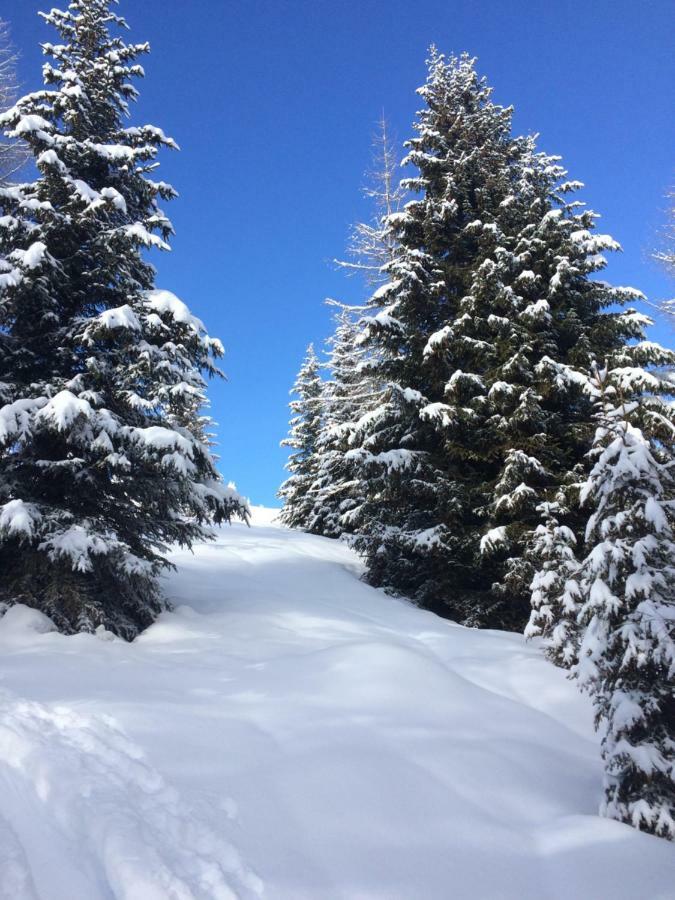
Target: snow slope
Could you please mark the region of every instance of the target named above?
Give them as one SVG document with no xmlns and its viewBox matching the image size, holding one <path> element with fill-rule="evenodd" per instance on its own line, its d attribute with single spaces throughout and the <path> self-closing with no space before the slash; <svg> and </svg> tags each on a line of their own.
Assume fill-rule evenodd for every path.
<svg viewBox="0 0 675 900">
<path fill-rule="evenodd" d="M 130 646 L 107 635 L 62 638 L 41 615 L 18 606 L 0 621 L 0 899 L 9 900 L 216 900 L 233 897 L 296 900 L 674 900 L 675 847 L 596 816 L 602 777 L 589 704 L 563 676 L 518 635 L 466 630 L 359 583 L 358 562 L 341 544 L 274 527 L 269 511 L 256 510 L 254 528 L 225 527 L 214 544 L 174 556 L 179 568 L 166 587 L 177 606 Z"/>
</svg>

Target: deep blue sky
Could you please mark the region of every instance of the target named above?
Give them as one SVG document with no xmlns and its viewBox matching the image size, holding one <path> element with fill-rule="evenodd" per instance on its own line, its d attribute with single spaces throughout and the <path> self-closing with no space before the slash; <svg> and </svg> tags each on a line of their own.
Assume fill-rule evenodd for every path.
<svg viewBox="0 0 675 900">
<path fill-rule="evenodd" d="M 621 241 L 625 253 L 613 260 L 607 276 L 617 283 L 634 285 L 656 300 L 673 292 L 673 286 L 649 257 L 665 218 L 665 192 L 673 181 L 673 0 L 327 0 L 122 0 L 120 10 L 128 19 L 133 40 L 150 40 L 154 53 L 143 61 L 147 72 L 135 117 L 161 126 L 179 142 L 183 152 L 163 157 L 162 177 L 173 182 L 182 197 L 168 207 L 177 230 L 173 252 L 156 258 L 159 285 L 179 294 L 226 344 L 228 383 L 212 385 L 213 414 L 218 421 L 223 473 L 256 503 L 273 504 L 286 454 L 277 445 L 286 432 L 288 391 L 309 340 L 320 343 L 330 330 L 326 296 L 357 300 L 360 284 L 336 270 L 329 261 L 342 255 L 350 224 L 369 211 L 359 194 L 369 162 L 373 125 L 384 108 L 401 142 L 410 134 L 428 45 L 434 41 L 442 51 L 476 54 L 499 102 L 516 105 L 516 130 L 540 133 L 540 148 L 563 156 L 571 176 L 586 183 L 584 198 L 602 217 L 599 227 Z M 26 91 L 39 85 L 41 58 L 37 42 L 53 38 L 35 12 L 66 1 L 2 0 L 1 16 L 9 21 L 21 54 L 21 78 Z M 655 330 L 657 337 L 673 343 L 666 325 Z"/>
</svg>

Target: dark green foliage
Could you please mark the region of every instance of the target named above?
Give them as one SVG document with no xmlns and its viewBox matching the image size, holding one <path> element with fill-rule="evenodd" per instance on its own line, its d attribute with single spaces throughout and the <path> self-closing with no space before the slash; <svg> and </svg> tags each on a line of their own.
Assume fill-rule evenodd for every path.
<svg viewBox="0 0 675 900">
<path fill-rule="evenodd" d="M 289 436 L 281 444 L 294 450 L 289 459 L 287 467 L 291 474 L 279 489 L 278 496 L 285 502 L 279 519 L 290 527 L 307 529 L 316 499 L 316 483 L 318 468 L 317 450 L 322 426 L 324 406 L 324 388 L 320 373 L 320 363 L 310 343 L 305 359 L 296 379 L 292 392 L 296 397 L 290 404 L 292 415 Z"/>
<path fill-rule="evenodd" d="M 473 625 L 522 629 L 529 614 L 533 568 L 525 550 L 538 520 L 537 506 L 582 472 L 592 433 L 592 405 L 570 369 L 617 353 L 629 339 L 641 337 L 644 316 L 608 311 L 636 294 L 592 279 L 605 264 L 600 252 L 617 248 L 609 237 L 593 234 L 594 215 L 569 198 L 580 185 L 567 181 L 556 159 L 537 152 L 533 139 L 512 136 L 512 111 L 493 104 L 490 91 L 467 56 L 448 60 L 433 51 L 427 83 L 419 92 L 425 102 L 406 161 L 419 171 L 402 184 L 418 198 L 387 219 L 394 256 L 384 267 L 389 281 L 372 297 L 366 348 L 374 362 L 373 378 L 387 387 L 382 405 L 359 425 L 354 453 L 367 492 L 357 518 L 355 545 L 365 558 L 370 582 L 413 598 L 421 605 Z M 500 542 L 481 540 L 502 528 Z"/>
</svg>

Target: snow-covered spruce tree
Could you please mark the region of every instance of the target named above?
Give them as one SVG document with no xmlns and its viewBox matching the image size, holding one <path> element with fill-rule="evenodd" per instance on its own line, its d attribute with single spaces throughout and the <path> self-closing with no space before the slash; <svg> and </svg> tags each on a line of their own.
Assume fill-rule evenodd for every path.
<svg viewBox="0 0 675 900">
<path fill-rule="evenodd" d="M 313 492 L 314 506 L 308 521 L 308 530 L 332 537 L 338 537 L 353 530 L 352 523 L 363 500 L 360 477 L 350 453 L 356 423 L 377 406 L 381 386 L 372 378 L 372 368 L 363 343 L 363 306 L 347 306 L 331 299 L 328 304 L 337 307 L 334 333 L 328 341 L 328 359 L 326 367 L 330 375 L 324 389 L 324 414 L 317 449 L 317 476 Z M 396 179 L 397 160 L 388 124 L 383 114 L 373 141 L 373 166 L 363 193 L 372 205 L 372 215 L 369 221 L 357 223 L 353 228 L 348 249 L 349 261 L 335 261 L 348 272 L 361 274 L 369 287 L 380 284 L 387 279 L 382 267 L 392 259 L 394 236 L 386 224 L 388 217 L 400 207 L 405 194 Z"/>
<path fill-rule="evenodd" d="M 361 481 L 355 475 L 349 452 L 354 427 L 365 411 L 377 402 L 377 393 L 371 381 L 365 352 L 359 342 L 361 330 L 353 309 L 338 304 L 335 332 L 328 341 L 328 360 L 326 364 L 329 376 L 323 387 L 321 426 L 316 449 L 316 461 L 314 482 L 311 490 L 312 506 L 306 525 L 308 531 L 330 537 L 338 537 L 351 531 L 351 517 L 362 501 Z"/>
<path fill-rule="evenodd" d="M 368 349 L 377 363 L 376 378 L 388 387 L 384 402 L 359 428 L 358 459 L 367 494 L 357 526 L 356 546 L 366 559 L 368 580 L 468 624 L 522 629 L 528 620 L 533 567 L 526 557 L 527 541 L 539 522 L 538 506 L 577 475 L 591 440 L 591 404 L 573 371 L 622 348 L 630 338 L 641 339 L 645 316 L 607 311 L 608 306 L 622 305 L 638 292 L 611 287 L 590 277 L 606 264 L 600 251 L 618 246 L 609 237 L 593 234 L 595 216 L 569 197 L 580 185 L 567 180 L 556 159 L 537 152 L 533 138 L 512 136 L 512 110 L 494 104 L 490 90 L 467 55 L 447 60 L 432 49 L 427 83 L 419 91 L 427 106 L 420 112 L 406 162 L 418 168 L 418 174 L 402 183 L 419 197 L 386 220 L 395 247 L 393 260 L 384 267 L 389 279 L 374 295 L 372 305 L 381 307 L 369 323 Z"/>
<path fill-rule="evenodd" d="M 601 813 L 646 831 L 675 840 L 675 453 L 675 417 L 672 406 L 660 398 L 664 385 L 643 370 L 626 367 L 596 373 L 593 379 L 598 405 L 598 424 L 592 455 L 595 464 L 581 491 L 582 503 L 591 511 L 586 534 L 588 552 L 581 569 L 582 605 L 579 620 L 584 630 L 575 673 L 582 687 L 592 694 L 601 731 L 605 774 L 605 795 Z"/>
<path fill-rule="evenodd" d="M 324 383 L 321 377 L 321 365 L 311 343 L 291 392 L 296 398 L 290 402 L 291 417 L 289 435 L 281 444 L 293 449 L 286 466 L 291 475 L 281 486 L 278 493 L 284 504 L 279 519 L 290 527 L 308 530 L 316 498 L 315 494 L 318 465 L 317 451 L 324 409 Z"/>
<path fill-rule="evenodd" d="M 0 120 L 10 136 L 24 139 L 35 161 L 39 175 L 34 182 L 3 188 L 0 198 L 5 214 L 0 223 L 0 597 L 6 603 L 22 602 L 46 612 L 63 632 L 91 630 L 101 625 L 130 640 L 164 607 L 156 576 L 168 565 L 163 551 L 174 542 L 187 546 L 207 535 L 206 523 L 246 514 L 242 500 L 219 480 L 199 413 L 206 397 L 203 373 L 214 374 L 222 348 L 175 295 L 155 289 L 153 268 L 142 257 L 147 248 L 167 249 L 172 227 L 157 202 L 175 196 L 171 187 L 148 177 L 159 149 L 176 145 L 154 126 L 124 127 L 129 102 L 137 96 L 131 81 L 144 73 L 135 60 L 149 49 L 146 44 L 130 45 L 111 32 L 125 23 L 111 11 L 112 0 L 73 0 L 65 11 L 54 9 L 43 18 L 59 32 L 60 43 L 44 45 L 44 53 L 55 61 L 44 66 L 45 89 L 23 97 Z"/>
<path fill-rule="evenodd" d="M 544 652 L 556 665 L 569 668 L 576 663 L 578 656 L 579 629 L 577 622 L 581 597 L 578 578 L 579 564 L 575 551 L 577 542 L 574 534 L 568 526 L 560 524 L 560 518 L 567 512 L 562 501 L 540 504 L 539 510 L 544 521 L 536 528 L 529 552 L 529 560 L 536 570 L 531 586 L 531 598 L 532 610 L 525 634 L 527 638 L 542 637 Z"/>
</svg>

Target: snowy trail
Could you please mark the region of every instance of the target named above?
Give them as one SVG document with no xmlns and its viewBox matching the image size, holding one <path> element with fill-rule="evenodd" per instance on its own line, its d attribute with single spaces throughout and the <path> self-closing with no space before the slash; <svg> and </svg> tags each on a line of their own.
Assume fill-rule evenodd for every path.
<svg viewBox="0 0 675 900">
<path fill-rule="evenodd" d="M 675 853 L 672 845 L 596 816 L 600 789 L 600 763 L 589 703 L 519 635 L 466 630 L 360 584 L 357 561 L 341 544 L 276 528 L 263 511 L 256 511 L 256 527 L 222 529 L 216 543 L 174 557 L 179 569 L 166 586 L 177 607 L 132 644 L 90 636 L 65 638 L 48 630 L 44 618 L 18 607 L 0 621 L 0 899 L 7 900 L 218 900 L 231 897 L 304 900 L 675 900 Z"/>
</svg>

